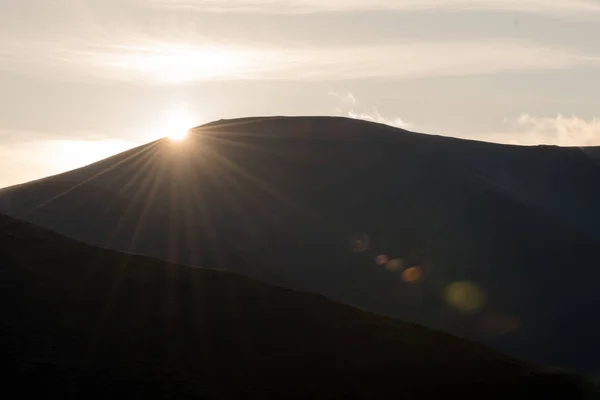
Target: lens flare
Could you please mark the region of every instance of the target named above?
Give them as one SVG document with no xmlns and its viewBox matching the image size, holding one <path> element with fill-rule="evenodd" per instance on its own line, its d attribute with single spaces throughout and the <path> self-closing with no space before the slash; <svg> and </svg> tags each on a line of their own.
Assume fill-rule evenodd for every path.
<svg viewBox="0 0 600 400">
<path fill-rule="evenodd" d="M 378 255 L 375 260 L 378 265 L 385 265 L 388 261 L 389 259 L 387 255 Z"/>
<path fill-rule="evenodd" d="M 422 278 L 423 274 L 423 272 L 421 268 L 417 266 L 413 266 L 404 270 L 402 273 L 402 277 L 405 282 L 408 283 L 414 283 L 418 281 Z"/>
<path fill-rule="evenodd" d="M 456 282 L 449 285 L 444 292 L 444 298 L 449 305 L 462 312 L 471 313 L 478 311 L 483 307 L 486 300 L 485 294 L 481 288 L 474 283 L 466 281 L 461 282 Z"/>
<path fill-rule="evenodd" d="M 391 259 L 385 264 L 385 268 L 391 272 L 395 272 L 399 270 L 403 267 L 403 260 L 399 258 L 395 259 Z"/>
</svg>

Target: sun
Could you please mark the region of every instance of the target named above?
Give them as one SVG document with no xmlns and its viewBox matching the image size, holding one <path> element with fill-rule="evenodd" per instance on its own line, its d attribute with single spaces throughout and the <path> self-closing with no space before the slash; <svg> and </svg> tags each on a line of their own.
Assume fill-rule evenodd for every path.
<svg viewBox="0 0 600 400">
<path fill-rule="evenodd" d="M 186 105 L 179 105 L 167 111 L 160 127 L 159 137 L 166 137 L 173 141 L 182 141 L 186 139 L 190 130 L 194 123 L 194 121 L 190 114 Z"/>
<path fill-rule="evenodd" d="M 188 131 L 183 131 L 181 132 L 175 132 L 169 135 L 168 138 L 174 141 L 182 141 L 186 139 L 188 134 Z"/>
</svg>

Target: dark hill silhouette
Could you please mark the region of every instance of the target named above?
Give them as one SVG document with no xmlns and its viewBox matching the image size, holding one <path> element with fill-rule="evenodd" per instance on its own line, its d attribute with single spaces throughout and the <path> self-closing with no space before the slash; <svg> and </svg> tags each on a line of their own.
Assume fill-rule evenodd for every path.
<svg viewBox="0 0 600 400">
<path fill-rule="evenodd" d="M 600 370 L 600 355 L 597 284 L 600 280 L 600 175 L 598 148 L 518 147 L 424 135 L 363 121 L 324 117 L 264 118 L 219 121 L 192 130 L 186 142 L 157 141 L 71 172 L 0 191 L 0 211 L 43 226 L 88 243 L 190 265 L 229 270 L 288 287 L 315 292 L 358 307 L 464 336 L 531 360 L 587 371 Z M 231 253 L 244 262 L 232 262 Z"/>
<path fill-rule="evenodd" d="M 303 293 L 262 283 L 227 272 L 181 266 L 150 258 L 90 246 L 0 215 L 0 368 L 3 390 L 23 398 L 202 398 L 434 398 L 457 395 L 461 398 L 547 398 L 580 399 L 592 394 L 590 385 L 576 375 L 535 367 L 480 345 L 419 326 L 368 313 L 326 299 L 319 295 Z"/>
</svg>

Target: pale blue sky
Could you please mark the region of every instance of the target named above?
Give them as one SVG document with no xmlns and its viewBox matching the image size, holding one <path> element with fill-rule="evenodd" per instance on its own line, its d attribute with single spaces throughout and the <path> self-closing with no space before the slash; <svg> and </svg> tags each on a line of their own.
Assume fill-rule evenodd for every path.
<svg viewBox="0 0 600 400">
<path fill-rule="evenodd" d="M 257 115 L 341 115 L 371 119 L 430 133 L 520 144 L 600 145 L 600 93 L 600 0 L 291 0 L 0 0 L 0 187 L 60 172 L 187 127 L 216 119 Z"/>
</svg>

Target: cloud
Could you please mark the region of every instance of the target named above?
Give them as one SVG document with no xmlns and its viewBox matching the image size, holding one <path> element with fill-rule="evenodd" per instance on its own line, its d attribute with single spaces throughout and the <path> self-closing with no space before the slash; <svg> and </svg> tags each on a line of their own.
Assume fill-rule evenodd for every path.
<svg viewBox="0 0 600 400">
<path fill-rule="evenodd" d="M 600 145 L 600 119 L 596 118 L 587 119 L 583 119 L 576 116 L 565 116 L 560 114 L 555 117 L 536 117 L 525 113 L 514 120 L 505 120 L 504 124 L 508 127 L 505 132 L 498 132 L 490 135 L 486 135 L 486 139 L 497 142 L 510 144 L 527 145 L 534 145 L 543 144 L 563 146 L 596 146 Z"/>
<path fill-rule="evenodd" d="M 600 64 L 598 54 L 581 54 L 576 51 L 522 40 L 480 38 L 472 33 L 467 40 L 451 41 L 444 37 L 408 41 L 399 37 L 387 37 L 372 45 L 358 44 L 352 41 L 360 36 L 344 35 L 344 46 L 327 45 L 328 40 L 298 43 L 286 37 L 286 31 L 277 25 L 272 34 L 275 39 L 252 40 L 253 32 L 237 31 L 232 23 L 240 19 L 223 20 L 222 26 L 210 15 L 202 19 L 187 10 L 194 7 L 200 12 L 209 10 L 276 12 L 388 9 L 403 10 L 439 10 L 454 11 L 479 9 L 566 13 L 571 12 L 600 16 L 600 2 L 588 0 L 261 0 L 108 0 L 101 2 L 89 0 L 57 0 L 50 5 L 44 3 L 31 12 L 31 0 L 11 2 L 10 13 L 0 14 L 0 69 L 19 73 L 44 74 L 49 77 L 72 80 L 83 79 L 99 79 L 153 83 L 175 83 L 245 79 L 274 80 L 326 80 L 372 78 L 408 79 L 435 76 L 451 76 L 568 68 Z M 13 13 L 28 23 L 16 23 Z M 228 30 L 238 32 L 229 36 L 222 32 Z M 254 30 L 270 33 L 269 27 Z"/>
<path fill-rule="evenodd" d="M 502 40 L 417 42 L 404 42 L 371 46 L 317 47 L 305 45 L 289 46 L 235 46 L 210 42 L 171 43 L 148 40 L 139 40 L 120 44 L 102 42 L 94 44 L 76 41 L 55 43 L 41 42 L 22 43 L 18 46 L 0 44 L 5 54 L 1 68 L 9 68 L 21 72 L 39 73 L 44 70 L 50 75 L 69 79 L 92 78 L 161 84 L 224 80 L 338 80 L 368 78 L 407 79 L 435 76 L 454 76 L 496 73 L 506 71 L 528 71 L 571 68 L 579 66 L 599 65 L 600 60 L 593 55 L 573 54 L 563 49 L 543 46 L 528 41 Z"/>
<path fill-rule="evenodd" d="M 600 13 L 600 5 L 594 0 L 331 0 L 327 1 L 317 0 L 145 0 L 146 4 L 154 7 L 194 9 L 203 12 L 219 12 L 292 13 L 332 12 L 382 10 L 411 11 L 447 11 L 451 12 L 470 11 L 503 11 L 561 15 L 568 14 L 578 15 L 590 13 Z"/>
<path fill-rule="evenodd" d="M 335 92 L 331 92 L 330 95 L 334 97 L 340 102 L 340 106 L 336 108 L 337 115 L 380 123 L 404 129 L 411 129 L 412 125 L 408 123 L 400 117 L 392 117 L 392 118 L 382 115 L 376 107 L 371 107 L 371 112 L 363 110 L 359 102 L 353 94 L 349 93 L 342 95 Z"/>
</svg>

